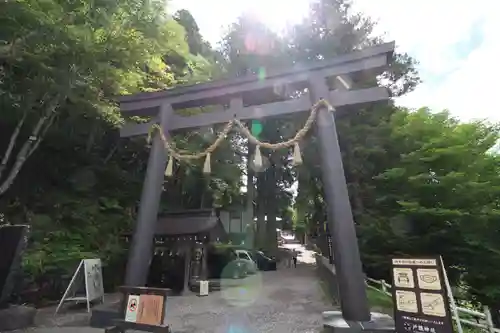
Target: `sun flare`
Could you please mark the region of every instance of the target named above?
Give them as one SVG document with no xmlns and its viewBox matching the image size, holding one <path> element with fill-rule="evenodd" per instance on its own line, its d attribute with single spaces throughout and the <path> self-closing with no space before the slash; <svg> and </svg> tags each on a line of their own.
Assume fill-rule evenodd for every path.
<svg viewBox="0 0 500 333">
<path fill-rule="evenodd" d="M 174 12 L 180 9 L 186 9 L 190 11 L 194 17 L 204 36 L 209 42 L 216 43 L 220 40 L 228 26 L 244 13 L 251 13 L 260 21 L 266 25 L 272 30 L 278 33 L 284 30 L 288 25 L 300 22 L 308 13 L 309 5 L 312 0 L 214 0 L 210 1 L 202 0 L 171 0 L 169 6 L 169 11 Z"/>
<path fill-rule="evenodd" d="M 262 22 L 275 32 L 279 32 L 286 28 L 288 25 L 300 22 L 307 14 L 310 2 L 310 0 L 255 0 L 242 2 L 242 12 L 247 12 L 251 13 Z"/>
</svg>

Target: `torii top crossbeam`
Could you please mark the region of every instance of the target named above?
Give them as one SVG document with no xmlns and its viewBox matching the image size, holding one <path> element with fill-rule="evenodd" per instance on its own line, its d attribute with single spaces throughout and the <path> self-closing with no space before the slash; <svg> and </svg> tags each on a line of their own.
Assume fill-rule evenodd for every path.
<svg viewBox="0 0 500 333">
<path fill-rule="evenodd" d="M 168 130 L 198 127 L 227 122 L 234 118 L 242 120 L 259 118 L 309 110 L 313 103 L 307 91 L 311 79 L 327 79 L 329 83 L 329 96 L 320 96 L 329 100 L 336 109 L 345 106 L 385 100 L 389 97 L 386 89 L 381 87 L 366 88 L 366 78 L 372 79 L 387 68 L 388 60 L 392 55 L 395 43 L 391 42 L 336 57 L 332 60 L 319 62 L 309 66 L 296 66 L 288 70 L 274 73 L 269 73 L 263 78 L 255 74 L 240 78 L 216 81 L 187 86 L 182 86 L 162 91 L 123 96 L 119 99 L 121 112 L 124 117 L 137 116 L 146 116 L 153 117 L 152 122 L 140 124 L 129 123 L 122 127 L 120 136 L 125 137 L 147 134 L 152 124 L 158 122 L 160 109 L 164 105 L 163 112 L 169 112 L 168 108 L 174 110 L 168 117 Z M 216 106 L 214 111 L 190 116 L 183 116 L 175 113 L 175 110 L 208 105 Z M 283 86 L 288 91 L 306 91 L 298 98 L 286 100 L 283 96 Z M 363 89 L 356 89 L 356 84 L 362 80 L 365 86 Z M 339 86 L 344 89 L 334 89 Z"/>
</svg>

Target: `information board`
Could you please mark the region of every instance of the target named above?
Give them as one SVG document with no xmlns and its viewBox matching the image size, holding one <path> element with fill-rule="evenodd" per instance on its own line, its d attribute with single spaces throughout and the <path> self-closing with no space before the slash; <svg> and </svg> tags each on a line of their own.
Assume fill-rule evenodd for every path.
<svg viewBox="0 0 500 333">
<path fill-rule="evenodd" d="M 453 329 L 446 287 L 444 281 L 443 269 L 441 264 L 439 258 L 397 258 L 392 260 L 392 292 L 394 304 L 394 316 L 396 328 L 396 332 L 427 333 L 453 333 Z"/>
<path fill-rule="evenodd" d="M 100 259 L 83 259 L 79 264 L 57 308 L 55 314 L 59 311 L 64 302 L 71 301 L 82 302 L 86 302 L 88 312 L 90 312 L 90 303 L 96 300 L 100 300 L 103 304 L 104 300 L 104 293 L 102 273 L 102 265 Z M 79 292 L 84 289 L 83 293 Z"/>
<path fill-rule="evenodd" d="M 100 259 L 85 259 L 84 261 L 85 281 L 87 297 L 89 301 L 93 301 L 97 299 L 101 299 L 104 295 L 103 281 L 102 272 L 102 265 Z"/>
<path fill-rule="evenodd" d="M 163 316 L 162 316 L 164 304 L 164 297 L 160 295 L 140 295 L 139 301 L 139 306 L 136 323 L 157 326 L 161 325 L 163 321 Z"/>
<path fill-rule="evenodd" d="M 152 295 L 145 294 L 141 295 L 129 295 L 127 301 L 125 312 L 125 321 L 127 322 L 157 326 L 162 325 L 165 302 L 165 298 L 161 295 Z"/>
</svg>

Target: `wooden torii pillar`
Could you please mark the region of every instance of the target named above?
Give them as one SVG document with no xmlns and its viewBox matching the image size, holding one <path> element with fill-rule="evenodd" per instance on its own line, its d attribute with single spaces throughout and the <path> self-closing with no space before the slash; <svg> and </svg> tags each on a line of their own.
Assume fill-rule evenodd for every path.
<svg viewBox="0 0 500 333">
<path fill-rule="evenodd" d="M 356 89 L 358 82 L 366 83 L 366 78 L 372 78 L 386 70 L 394 49 L 394 43 L 386 43 L 337 57 L 330 61 L 323 61 L 311 66 L 297 66 L 287 71 L 268 74 L 265 79 L 251 76 L 230 80 L 223 80 L 176 88 L 163 91 L 138 94 L 119 98 L 122 116 L 149 116 L 153 118 L 149 123 L 124 125 L 121 130 L 121 137 L 146 135 L 153 124 L 158 123 L 166 133 L 181 129 L 209 126 L 218 123 L 226 123 L 234 118 L 244 120 L 275 116 L 307 111 L 321 98 L 326 99 L 335 109 L 335 113 L 323 108 L 317 113 L 316 128 L 319 139 L 329 230 L 332 234 L 336 271 L 340 293 L 342 314 L 346 321 L 366 322 L 371 318 L 366 296 L 364 277 L 360 257 L 335 124 L 335 114 L 346 113 L 364 104 L 388 100 L 389 96 L 387 89 L 377 86 L 368 88 Z M 167 158 L 167 153 L 158 134 L 153 139 L 147 170 L 142 192 L 139 212 L 127 267 L 126 284 L 132 286 L 141 286 L 145 284 L 155 224 L 157 220 L 158 210 Z M 179 109 L 215 104 L 221 105 L 219 110 L 185 117 L 174 112 Z M 287 85 L 294 90 L 303 92 L 300 97 L 286 100 L 275 93 L 276 87 Z"/>
</svg>

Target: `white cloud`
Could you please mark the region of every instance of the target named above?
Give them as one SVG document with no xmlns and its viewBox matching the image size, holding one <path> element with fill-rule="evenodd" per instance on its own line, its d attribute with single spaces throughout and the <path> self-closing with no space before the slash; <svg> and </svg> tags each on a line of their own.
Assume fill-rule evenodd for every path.
<svg viewBox="0 0 500 333">
<path fill-rule="evenodd" d="M 181 8 L 188 9 L 195 18 L 200 29 L 205 38 L 213 44 L 217 43 L 226 27 L 232 23 L 244 12 L 252 12 L 273 29 L 278 31 L 286 27 L 287 23 L 297 22 L 307 13 L 308 5 L 310 0 L 216 0 L 209 1 L 203 0 L 172 0 L 170 3 L 170 11 L 175 11 Z"/>
<path fill-rule="evenodd" d="M 500 40 L 496 35 L 500 28 L 500 4 L 496 1 L 478 0 L 474 2 L 446 0 L 435 1 L 425 0 L 355 0 L 355 8 L 371 16 L 378 21 L 377 33 L 386 32 L 387 38 L 395 40 L 401 51 L 408 52 L 420 62 L 419 69 L 424 82 L 412 93 L 400 99 L 399 104 L 414 107 L 428 106 L 436 110 L 448 109 L 455 115 L 464 120 L 475 118 L 487 118 L 494 121 L 500 120 L 500 113 L 496 109 L 497 104 L 495 91 L 500 73 L 500 68 L 495 66 L 496 60 L 500 59 Z M 464 57 L 457 49 L 457 44 L 468 41 L 472 30 L 480 27 L 481 44 Z"/>
<path fill-rule="evenodd" d="M 465 61 L 464 60 L 459 68 L 449 75 L 440 84 L 434 85 L 432 83 L 424 84 L 413 93 L 403 98 L 400 102 L 401 104 L 416 107 L 427 105 L 437 110 L 448 109 L 455 115 L 463 120 L 478 119 L 488 119 L 494 121 L 500 121 L 500 112 L 496 94 L 498 94 L 498 79 L 500 76 L 500 68 L 494 65 L 500 58 L 500 46 L 497 40 L 485 40 L 483 46 L 471 52 Z"/>
</svg>

